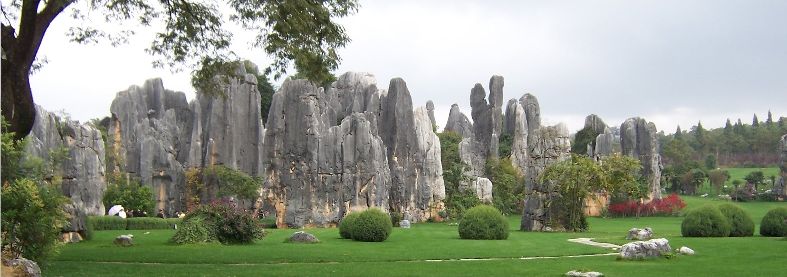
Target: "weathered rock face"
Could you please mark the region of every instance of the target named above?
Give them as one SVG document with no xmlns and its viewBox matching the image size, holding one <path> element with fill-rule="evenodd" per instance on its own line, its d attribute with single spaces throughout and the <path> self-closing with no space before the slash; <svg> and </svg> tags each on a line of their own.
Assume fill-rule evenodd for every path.
<svg viewBox="0 0 787 277">
<path fill-rule="evenodd" d="M 662 166 L 660 156 L 658 153 L 658 141 L 656 136 L 657 130 L 655 124 L 648 122 L 640 117 L 627 119 L 621 126 L 621 148 L 623 155 L 627 155 L 639 159 L 643 168 L 642 175 L 648 182 L 649 191 L 652 199 L 661 199 L 661 194 L 660 179 Z"/>
<path fill-rule="evenodd" d="M 592 145 L 588 144 L 588 150 L 587 152 L 588 156 L 598 161 L 603 157 L 611 155 L 613 152 L 614 135 L 610 129 L 599 116 L 592 114 L 586 117 L 583 129 L 589 129 L 598 134 L 594 139 Z"/>
<path fill-rule="evenodd" d="M 492 203 L 492 192 L 493 184 L 489 179 L 485 178 L 478 177 L 475 181 L 474 187 L 476 195 L 482 202 L 487 203 Z"/>
<path fill-rule="evenodd" d="M 525 173 L 525 206 L 520 228 L 521 230 L 534 231 L 542 231 L 547 228 L 553 213 L 549 206 L 550 199 L 555 196 L 554 187 L 549 184 L 545 184 L 538 182 L 537 178 L 548 166 L 556 162 L 570 158 L 570 141 L 567 128 L 562 124 L 557 125 L 548 127 L 541 127 L 530 133 L 528 137 L 528 150 L 529 160 L 527 169 Z"/>
<path fill-rule="evenodd" d="M 781 163 L 780 166 L 780 178 L 777 183 L 774 187 L 774 193 L 775 193 L 784 197 L 787 197 L 787 135 L 783 135 L 780 140 L 778 149 Z"/>
<path fill-rule="evenodd" d="M 450 131 L 455 132 L 460 135 L 464 138 L 473 138 L 473 125 L 466 116 L 460 110 L 458 104 L 453 104 L 451 108 L 447 122 L 444 128 L 444 131 Z"/>
<path fill-rule="evenodd" d="M 506 111 L 505 122 L 505 128 L 504 133 L 512 137 L 511 154 L 511 159 L 512 165 L 524 174 L 527 169 L 529 161 L 529 157 L 527 153 L 528 133 L 528 125 L 527 118 L 525 114 L 525 110 L 521 104 L 515 99 L 511 99 L 508 103 Z"/>
<path fill-rule="evenodd" d="M 623 245 L 620 250 L 620 257 L 624 259 L 638 259 L 658 257 L 666 253 L 670 253 L 672 250 L 667 239 L 660 238 L 658 239 L 653 239 L 646 241 L 637 241 L 628 243 Z"/>
<path fill-rule="evenodd" d="M 105 154 L 104 143 L 100 131 L 91 126 L 66 119 L 61 118 L 46 111 L 41 106 L 36 106 L 37 119 L 29 136 L 29 142 L 26 149 L 27 153 L 48 162 L 52 160 L 50 153 L 62 151 L 67 155 L 54 170 L 63 175 L 61 187 L 63 194 L 71 200 L 71 204 L 67 205 L 67 211 L 72 215 L 71 224 L 64 230 L 70 232 L 78 232 L 86 229 L 86 215 L 102 215 L 106 211 L 102 201 L 103 194 L 106 189 L 104 160 Z"/>
<path fill-rule="evenodd" d="M 541 127 L 540 107 L 536 97 L 528 93 L 522 96 L 519 101 L 525 112 L 526 121 L 528 133 L 528 145 L 536 138 L 532 134 Z"/>
<path fill-rule="evenodd" d="M 147 80 L 143 86 L 132 86 L 127 90 L 118 93 L 110 108 L 112 114 L 109 129 L 108 141 L 116 161 L 111 165 L 113 171 L 128 174 L 153 189 L 156 200 L 156 209 L 163 209 L 167 215 L 185 209 L 185 189 L 184 170 L 191 167 L 203 167 L 219 163 L 257 177 L 261 172 L 262 160 L 261 150 L 264 134 L 259 105 L 260 97 L 256 87 L 256 76 L 246 73 L 244 67 L 238 67 L 235 77 L 228 78 L 229 82 L 223 85 L 224 96 L 209 97 L 201 93 L 190 104 L 186 102 L 185 94 L 164 89 L 162 81 L 158 79 Z M 207 194 L 201 200 L 210 201 L 213 194 Z M 208 191 L 215 191 L 214 184 L 208 184 Z"/>
<path fill-rule="evenodd" d="M 387 148 L 388 161 L 391 174 L 391 180 L 390 207 L 396 211 L 410 214 L 416 221 L 425 220 L 442 208 L 442 201 L 445 197 L 444 183 L 442 177 L 442 166 L 440 160 L 440 145 L 439 140 L 432 130 L 426 109 L 420 109 L 413 113 L 411 96 L 403 79 L 396 78 L 391 80 L 387 94 L 381 95 L 381 113 L 379 122 L 380 128 L 380 136 Z"/>
<path fill-rule="evenodd" d="M 372 75 L 360 73 L 345 73 L 327 93 L 305 80 L 287 80 L 273 97 L 265 138 L 263 157 L 264 191 L 266 198 L 274 202 L 279 226 L 321 226 L 334 225 L 349 211 L 375 207 L 409 214 L 413 220 L 425 220 L 439 209 L 445 196 L 440 159 L 440 145 L 426 108 L 413 109 L 410 95 L 403 80 L 393 79 L 388 93 L 379 93 Z"/>
<path fill-rule="evenodd" d="M 480 148 L 477 149 L 479 155 L 483 157 L 488 157 L 492 156 L 496 157 L 498 144 L 496 136 L 493 143 L 493 139 L 495 124 L 493 120 L 494 111 L 493 106 L 487 104 L 486 93 L 481 84 L 477 84 L 472 88 L 470 101 L 472 110 L 471 113 L 473 121 L 474 138 Z"/>
<path fill-rule="evenodd" d="M 426 104 L 426 108 L 428 112 L 428 115 L 430 120 L 431 126 L 432 126 L 436 128 L 436 121 L 434 113 L 434 104 L 430 99 Z"/>
<path fill-rule="evenodd" d="M 198 166 L 202 167 L 219 164 L 239 170 L 252 176 L 257 176 L 261 174 L 262 162 L 262 147 L 264 135 L 264 128 L 261 117 L 260 102 L 260 95 L 256 88 L 257 82 L 256 77 L 251 74 L 247 74 L 243 68 L 239 68 L 238 76 L 244 78 L 230 78 L 228 83 L 223 87 L 227 93 L 224 97 L 213 97 L 198 93 L 196 101 L 192 101 L 190 109 L 193 113 L 193 122 L 190 135 L 191 139 L 189 153 L 199 153 L 193 156 L 188 156 L 187 166 Z"/>
<path fill-rule="evenodd" d="M 150 79 L 141 87 L 132 85 L 128 90 L 119 92 L 111 105 L 111 118 L 108 138 L 109 144 L 118 163 L 112 166 L 119 172 L 127 173 L 136 178 L 143 184 L 152 187 L 156 200 L 156 207 L 170 213 L 180 207 L 183 188 L 183 164 L 188 158 L 193 122 L 193 115 L 186 101 L 185 94 L 164 89 L 161 79 Z"/>
<path fill-rule="evenodd" d="M 608 127 L 600 117 L 594 114 L 590 114 L 592 115 L 588 115 L 585 119 L 584 128 L 589 128 L 599 134 L 604 133 L 605 129 L 609 128 Z"/>
</svg>

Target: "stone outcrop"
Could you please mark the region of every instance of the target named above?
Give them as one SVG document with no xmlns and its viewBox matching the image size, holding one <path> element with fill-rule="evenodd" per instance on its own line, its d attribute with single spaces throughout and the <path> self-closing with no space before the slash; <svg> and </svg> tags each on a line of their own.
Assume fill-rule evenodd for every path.
<svg viewBox="0 0 787 277">
<path fill-rule="evenodd" d="M 449 131 L 454 132 L 458 134 L 464 138 L 473 138 L 473 124 L 469 120 L 466 115 L 461 112 L 457 104 L 453 104 L 450 110 L 448 119 L 444 128 L 444 131 Z"/>
<path fill-rule="evenodd" d="M 106 211 L 102 201 L 103 194 L 106 189 L 105 174 L 105 154 L 104 143 L 100 131 L 92 126 L 57 116 L 45 110 L 40 106 L 36 106 L 37 118 L 32 129 L 26 151 L 29 155 L 40 158 L 45 162 L 52 164 L 53 159 L 63 159 L 56 162 L 52 174 L 57 174 L 62 176 L 61 188 L 64 195 L 72 201 L 66 207 L 66 211 L 72 216 L 70 224 L 64 231 L 71 232 L 80 232 L 86 229 L 86 215 L 102 215 Z"/>
<path fill-rule="evenodd" d="M 787 197 L 787 135 L 783 135 L 780 140 L 778 149 L 779 153 L 780 161 L 780 177 L 777 183 L 774 187 L 774 193 L 783 197 Z"/>
<path fill-rule="evenodd" d="M 387 92 L 377 90 L 374 78 L 371 74 L 350 72 L 341 76 L 327 92 L 304 80 L 287 80 L 273 97 L 263 151 L 264 197 L 273 202 L 277 213 L 277 226 L 333 226 L 349 211 L 374 207 L 409 214 L 412 219 L 418 221 L 427 219 L 440 208 L 445 195 L 440 158 L 440 145 L 426 108 L 413 109 L 411 98 L 403 79 L 393 79 Z"/>
<path fill-rule="evenodd" d="M 534 231 L 545 231 L 548 227 L 554 230 L 554 226 L 549 226 L 554 213 L 554 207 L 549 207 L 550 199 L 556 196 L 553 184 L 542 183 L 537 180 L 538 176 L 551 164 L 570 158 L 570 141 L 567 128 L 562 124 L 546 127 L 539 127 L 528 135 L 528 151 L 529 159 L 525 173 L 525 206 L 520 228 L 521 230 Z"/>
<path fill-rule="evenodd" d="M 111 118 L 109 126 L 108 142 L 113 160 L 110 166 L 112 171 L 127 174 L 153 189 L 156 201 L 156 209 L 163 209 L 167 215 L 185 209 L 185 189 L 184 170 L 193 167 L 202 167 L 219 164 L 256 176 L 261 173 L 262 161 L 261 149 L 264 134 L 259 105 L 260 97 L 256 87 L 257 81 L 253 74 L 246 74 L 244 67 L 239 67 L 233 76 L 220 86 L 222 93 L 198 93 L 197 99 L 187 104 L 185 94 L 165 89 L 160 79 L 152 79 L 145 82 L 143 86 L 131 86 L 128 90 L 119 92 L 111 105 Z M 202 202 L 210 201 L 213 194 L 202 195 Z M 208 184 L 208 191 L 216 192 L 215 184 Z"/>
<path fill-rule="evenodd" d="M 381 96 L 381 113 L 379 121 L 380 129 L 380 136 L 386 146 L 391 177 L 390 205 L 392 209 L 399 212 L 408 213 L 417 221 L 425 220 L 442 208 L 442 201 L 445 197 L 445 191 L 442 173 L 441 155 L 439 138 L 435 134 L 428 118 L 426 109 L 420 108 L 413 113 L 411 96 L 405 82 L 400 78 L 393 78 L 390 83 L 388 91 Z"/>
<path fill-rule="evenodd" d="M 426 108 L 428 112 L 429 119 L 430 119 L 431 126 L 433 126 L 436 130 L 436 121 L 434 113 L 434 104 L 430 99 L 426 104 Z"/>
<path fill-rule="evenodd" d="M 658 257 L 664 254 L 672 252 L 672 250 L 667 239 L 661 238 L 657 239 L 653 239 L 646 241 L 636 241 L 624 244 L 620 250 L 620 257 L 624 259 L 640 259 Z"/>
<path fill-rule="evenodd" d="M 649 194 L 651 199 L 661 199 L 661 194 L 660 179 L 662 166 L 660 156 L 658 152 L 658 147 L 657 130 L 655 124 L 648 122 L 644 119 L 638 117 L 628 119 L 620 126 L 621 138 L 621 149 L 623 155 L 627 155 L 640 160 L 642 167 L 642 175 L 648 183 Z"/>
</svg>

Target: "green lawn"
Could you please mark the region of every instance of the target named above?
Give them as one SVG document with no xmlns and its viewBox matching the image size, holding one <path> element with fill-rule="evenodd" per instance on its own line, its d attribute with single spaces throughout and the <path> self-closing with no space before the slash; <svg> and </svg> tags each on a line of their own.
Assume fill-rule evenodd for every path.
<svg viewBox="0 0 787 277">
<path fill-rule="evenodd" d="M 510 217 L 512 233 L 507 241 L 471 241 L 458 239 L 457 228 L 444 223 L 414 224 L 412 229 L 395 229 L 390 238 L 383 243 L 365 243 L 339 239 L 338 229 L 310 229 L 323 243 L 304 245 L 283 243 L 283 239 L 296 230 L 270 230 L 269 236 L 253 245 L 241 246 L 227 246 L 216 244 L 177 246 L 166 242 L 174 231 L 164 230 L 99 231 L 92 241 L 68 245 L 44 269 L 45 276 L 374 276 L 560 276 L 571 269 L 586 269 L 600 271 L 610 276 L 783 276 L 787 267 L 783 260 L 787 255 L 787 241 L 782 238 L 751 237 L 747 238 L 684 238 L 680 236 L 680 217 L 622 218 L 589 218 L 591 230 L 584 233 L 540 233 L 515 231 L 520 223 L 518 217 Z M 567 242 L 568 238 L 593 237 L 600 241 L 624 243 L 623 237 L 629 228 L 651 226 L 659 237 L 667 237 L 674 248 L 686 245 L 696 250 L 698 255 L 643 261 L 617 261 L 614 256 L 584 257 L 563 257 L 573 255 L 610 253 L 604 249 Z M 741 203 L 757 223 L 768 209 L 787 203 Z M 116 235 L 130 233 L 135 235 L 135 246 L 125 248 L 113 246 L 112 240 Z M 722 202 L 698 197 L 684 197 L 690 207 Z M 458 261 L 463 258 L 491 258 L 487 260 Z M 541 259 L 519 259 L 523 257 L 556 257 Z"/>
</svg>

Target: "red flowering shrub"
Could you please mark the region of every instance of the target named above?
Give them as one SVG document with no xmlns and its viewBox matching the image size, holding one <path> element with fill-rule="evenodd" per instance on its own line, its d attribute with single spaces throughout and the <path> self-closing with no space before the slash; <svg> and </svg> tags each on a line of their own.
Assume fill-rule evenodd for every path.
<svg viewBox="0 0 787 277">
<path fill-rule="evenodd" d="M 610 204 L 607 211 L 613 216 L 619 216 L 623 217 L 634 216 L 664 216 L 677 215 L 686 205 L 684 201 L 676 194 L 671 194 L 664 198 L 655 200 L 645 203 L 639 203 L 641 202 L 631 200 L 623 202 Z"/>
</svg>

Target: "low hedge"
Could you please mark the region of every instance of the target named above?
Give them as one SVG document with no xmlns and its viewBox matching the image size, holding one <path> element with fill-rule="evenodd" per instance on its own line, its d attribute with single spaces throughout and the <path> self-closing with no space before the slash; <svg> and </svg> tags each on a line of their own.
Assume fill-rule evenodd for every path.
<svg viewBox="0 0 787 277">
<path fill-rule="evenodd" d="M 763 236 L 774 237 L 783 236 L 787 236 L 787 224 L 785 224 L 785 219 L 787 219 L 787 208 L 783 207 L 778 207 L 780 208 L 775 208 L 769 211 L 763 218 L 760 225 L 760 234 Z"/>
<path fill-rule="evenodd" d="M 136 230 L 159 229 L 172 229 L 175 227 L 172 225 L 179 223 L 180 219 L 173 218 L 171 219 L 167 219 L 155 217 L 137 217 L 133 218 L 126 218 L 127 225 L 126 229 L 131 230 Z"/>
<path fill-rule="evenodd" d="M 180 218 L 170 218 L 164 219 L 156 217 L 145 217 L 123 218 L 115 216 L 90 216 L 88 219 L 88 223 L 92 228 L 93 231 L 108 230 L 135 230 L 158 229 L 170 229 L 174 228 L 174 225 L 182 223 Z"/>
<path fill-rule="evenodd" d="M 94 231 L 109 230 L 125 230 L 127 226 L 126 219 L 120 217 L 114 216 L 89 216 L 88 219 L 90 225 L 91 223 Z"/>
<path fill-rule="evenodd" d="M 681 225 L 681 234 L 685 237 L 725 237 L 730 236 L 731 226 L 727 219 L 716 206 L 707 205 L 696 209 L 689 212 L 684 219 Z"/>
<path fill-rule="evenodd" d="M 458 228 L 460 238 L 465 239 L 494 240 L 506 240 L 509 234 L 509 223 L 499 210 L 494 207 L 487 205 L 479 205 L 468 210 L 460 222 Z"/>
<path fill-rule="evenodd" d="M 750 216 L 743 209 L 736 205 L 732 204 L 723 204 L 718 207 L 721 212 L 727 219 L 731 226 L 730 237 L 740 237 L 753 236 L 754 232 L 754 223 Z"/>
</svg>

